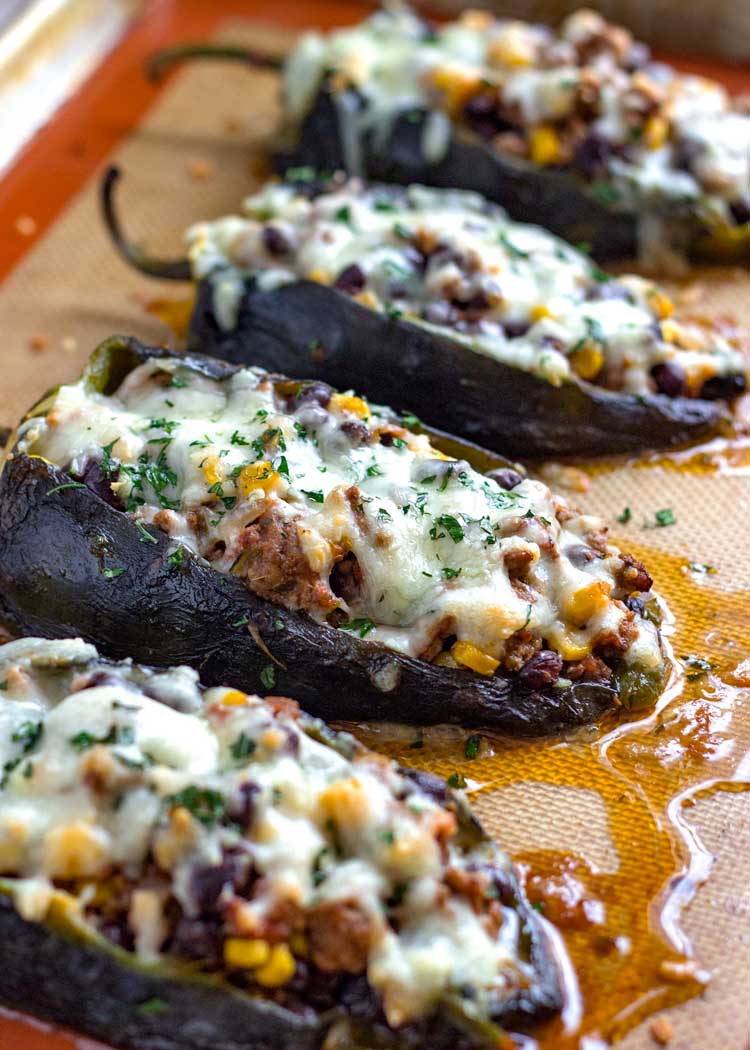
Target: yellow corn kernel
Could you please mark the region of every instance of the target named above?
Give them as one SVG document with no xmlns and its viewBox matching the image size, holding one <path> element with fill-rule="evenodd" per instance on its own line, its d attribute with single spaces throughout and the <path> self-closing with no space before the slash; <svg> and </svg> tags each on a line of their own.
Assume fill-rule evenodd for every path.
<svg viewBox="0 0 750 1050">
<path fill-rule="evenodd" d="M 44 847 L 44 870 L 50 877 L 64 879 L 93 877 L 102 874 L 108 866 L 106 846 L 101 833 L 91 826 L 79 821 L 61 828 L 54 829 L 46 835 Z"/>
<path fill-rule="evenodd" d="M 665 319 L 672 315 L 674 311 L 674 304 L 668 295 L 658 288 L 655 288 L 648 293 L 648 301 L 654 311 L 660 319 Z"/>
<path fill-rule="evenodd" d="M 674 322 L 670 320 L 663 320 L 660 326 L 661 334 L 665 342 L 674 343 L 678 343 L 680 334 L 680 327 Z"/>
<path fill-rule="evenodd" d="M 612 585 L 606 581 L 598 580 L 585 585 L 572 594 L 565 604 L 565 610 L 568 617 L 576 626 L 582 626 L 599 611 L 607 605 Z"/>
<path fill-rule="evenodd" d="M 493 674 L 499 665 L 499 661 L 469 642 L 463 641 L 458 641 L 451 647 L 451 654 L 456 662 L 471 669 L 480 674 L 489 676 Z"/>
<path fill-rule="evenodd" d="M 530 157 L 533 163 L 540 165 L 548 165 L 556 163 L 560 157 L 560 142 L 559 137 L 555 129 L 548 125 L 538 125 L 531 130 L 529 139 Z"/>
<path fill-rule="evenodd" d="M 219 483 L 224 479 L 218 470 L 218 457 L 212 456 L 206 459 L 201 466 L 205 477 L 210 488 Z"/>
<path fill-rule="evenodd" d="M 243 497 L 247 497 L 252 492 L 259 489 L 266 493 L 275 487 L 279 479 L 279 475 L 274 471 L 269 461 L 263 460 L 243 467 L 239 476 L 239 486 Z"/>
<path fill-rule="evenodd" d="M 667 139 L 669 132 L 669 122 L 662 116 L 657 114 L 648 118 L 644 126 L 643 133 L 643 138 L 649 148 L 654 150 L 663 146 Z"/>
<path fill-rule="evenodd" d="M 330 284 L 330 276 L 327 271 L 321 268 L 315 268 L 308 274 L 308 279 L 317 283 L 326 284 Z"/>
<path fill-rule="evenodd" d="M 340 412 L 349 412 L 363 419 L 370 417 L 370 409 L 368 403 L 363 399 L 354 395 L 348 395 L 336 393 L 331 397 L 330 407 Z"/>
<path fill-rule="evenodd" d="M 552 313 L 546 305 L 542 304 L 538 304 L 531 309 L 531 316 L 533 321 L 538 321 L 543 319 L 552 317 Z"/>
<path fill-rule="evenodd" d="M 375 294 L 367 289 L 356 294 L 354 298 L 356 301 L 365 306 L 372 309 L 377 309 L 379 305 L 379 301 Z"/>
<path fill-rule="evenodd" d="M 296 968 L 296 962 L 288 946 L 284 944 L 279 944 L 272 947 L 268 961 L 255 971 L 255 979 L 264 987 L 273 988 L 282 986 L 289 982 L 294 975 Z"/>
<path fill-rule="evenodd" d="M 598 347 L 591 344 L 586 344 L 573 353 L 570 358 L 572 366 L 576 373 L 584 380 L 590 380 L 596 377 L 601 370 L 604 363 L 604 356 L 602 350 Z"/>
<path fill-rule="evenodd" d="M 222 704 L 229 706 L 244 706 L 247 702 L 248 697 L 244 692 L 237 690 L 228 690 L 222 698 Z"/>
<path fill-rule="evenodd" d="M 319 800 L 320 806 L 325 815 L 340 821 L 344 824 L 358 824 L 367 815 L 368 807 L 366 796 L 359 780 L 354 777 L 350 777 L 333 783 L 321 793 Z"/>
<path fill-rule="evenodd" d="M 580 660 L 588 654 L 591 648 L 589 643 L 584 639 L 571 633 L 566 632 L 562 636 L 558 646 L 558 650 L 564 661 L 573 661 Z"/>
<path fill-rule="evenodd" d="M 431 70 L 430 78 L 432 85 L 440 92 L 449 111 L 456 113 L 460 111 L 469 99 L 481 89 L 481 81 L 475 73 L 457 64 L 448 64 Z"/>
<path fill-rule="evenodd" d="M 524 25 L 517 23 L 513 23 L 505 28 L 502 35 L 490 42 L 487 49 L 487 61 L 494 66 L 519 68 L 531 66 L 535 58 L 533 45 Z"/>
<path fill-rule="evenodd" d="M 224 961 L 230 968 L 245 969 L 253 969 L 265 965 L 270 959 L 272 952 L 271 947 L 267 941 L 259 939 L 250 939 L 231 937 L 225 941 L 223 951 Z"/>
</svg>

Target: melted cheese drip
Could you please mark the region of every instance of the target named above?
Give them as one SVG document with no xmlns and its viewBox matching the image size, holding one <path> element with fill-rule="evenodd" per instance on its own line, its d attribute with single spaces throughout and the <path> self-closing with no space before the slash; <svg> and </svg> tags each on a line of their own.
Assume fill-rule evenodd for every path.
<svg viewBox="0 0 750 1050">
<path fill-rule="evenodd" d="M 670 323 L 670 342 L 660 331 L 658 304 L 667 300 L 653 283 L 634 276 L 610 280 L 582 253 L 538 227 L 509 221 L 502 211 L 475 194 L 413 186 L 402 192 L 363 185 L 356 180 L 312 198 L 289 185 L 271 184 L 244 202 L 245 217 L 231 216 L 192 227 L 187 237 L 195 278 L 213 281 L 215 314 L 224 329 L 234 329 L 246 279 L 255 275 L 261 288 L 270 289 L 304 278 L 330 284 L 355 264 L 367 282 L 360 301 L 382 312 L 398 311 L 405 319 L 439 332 L 501 362 L 536 374 L 557 385 L 571 376 L 583 347 L 600 356 L 601 366 L 590 378 L 612 389 L 639 394 L 654 392 L 651 369 L 665 362 L 677 363 L 695 393 L 710 376 L 745 372 L 743 357 L 722 336 L 694 325 Z M 434 304 L 476 300 L 481 295 L 486 301 L 477 321 L 439 325 L 433 318 Z M 281 258 L 268 252 L 263 235 L 269 226 L 283 237 L 291 250 Z M 426 266 L 411 243 L 414 237 L 441 248 Z"/>
<path fill-rule="evenodd" d="M 482 12 L 467 11 L 462 18 L 427 33 L 424 23 L 406 8 L 379 12 L 353 28 L 337 30 L 325 36 L 315 33 L 306 35 L 288 60 L 284 81 L 284 98 L 290 118 L 299 123 L 310 109 L 323 76 L 328 72 L 355 86 L 368 104 L 355 118 L 358 132 L 374 129 L 384 135 L 399 112 L 442 104 L 431 85 L 436 75 L 453 84 L 501 86 L 504 99 L 516 106 L 526 127 L 570 116 L 576 87 L 592 71 L 602 85 L 601 111 L 591 126 L 614 143 L 629 145 L 628 160 L 613 159 L 608 173 L 619 198 L 617 206 L 637 211 L 646 204 L 658 210 L 688 205 L 710 220 L 733 224 L 728 205 L 735 200 L 750 201 L 750 116 L 736 109 L 720 84 L 651 62 L 647 73 L 667 94 L 667 112 L 676 138 L 689 144 L 694 159 L 689 173 L 681 170 L 671 143 L 659 145 L 633 138 L 628 117 L 634 74 L 621 67 L 607 49 L 581 63 L 574 46 L 600 32 L 605 22 L 591 11 L 579 10 L 564 21 L 557 35 L 542 25 L 493 19 Z"/>
<path fill-rule="evenodd" d="M 89 880 L 77 903 L 83 916 L 95 882 L 107 878 L 113 867 L 138 881 L 149 857 L 155 857 L 185 915 L 198 915 L 191 879 L 193 872 L 220 862 L 225 850 L 243 849 L 263 879 L 262 888 L 251 900 L 237 898 L 244 930 L 278 901 L 290 899 L 305 909 L 323 901 L 356 901 L 369 917 L 374 931 L 367 972 L 393 1026 L 421 1017 L 444 992 L 472 985 L 481 1003 L 529 975 L 517 954 L 517 923 L 510 909 L 497 937 L 491 935 L 463 898 L 442 893 L 446 869 L 471 870 L 472 862 L 507 870 L 508 860 L 487 841 L 468 853 L 451 836 L 442 853 L 431 829 L 442 808 L 397 771 L 395 764 L 368 755 L 350 758 L 308 736 L 289 715 L 274 713 L 262 700 L 219 687 L 201 694 L 195 673 L 183 667 L 160 673 L 159 682 L 168 690 L 170 682 L 203 706 L 192 713 L 172 709 L 142 693 L 140 682 L 153 680 L 141 668 L 99 661 L 95 650 L 79 641 L 23 640 L 0 648 L 0 681 L 11 685 L 0 694 L 0 749 L 18 760 L 7 767 L 0 793 L 0 870 L 20 912 L 30 921 L 44 921 L 56 881 L 74 876 Z M 150 959 L 157 958 L 163 937 L 161 907 L 149 912 L 147 890 L 136 889 L 130 922 L 136 927 L 136 952 Z M 216 818 L 175 824 L 171 817 L 186 791 L 212 792 Z M 253 784 L 253 827 L 244 831 L 223 817 L 248 784 Z M 402 886 L 403 925 L 398 933 L 389 923 L 386 901 Z M 17 731 L 20 725 L 34 725 L 33 743 Z M 338 860 L 331 839 L 331 820 L 338 826 Z M 149 929 L 140 929 L 144 916 L 150 917 Z M 294 754 L 285 744 L 294 739 Z"/>
<path fill-rule="evenodd" d="M 614 579 L 623 563 L 615 546 L 580 567 L 571 558 L 591 533 L 605 528 L 598 518 L 571 514 L 541 481 L 524 480 L 509 493 L 461 461 L 448 462 L 430 447 L 428 438 L 406 432 L 389 447 L 377 441 L 354 445 L 346 428 L 361 425 L 362 400 L 334 394 L 329 409 L 303 402 L 293 413 L 280 406 L 271 381 L 261 371 L 243 368 L 221 383 L 181 367 L 179 358 L 151 360 L 132 371 L 115 397 L 90 392 L 85 380 L 59 389 L 48 415 L 25 423 L 19 448 L 42 456 L 80 476 L 89 462 L 102 460 L 106 450 L 121 468 L 112 488 L 140 521 L 157 523 L 193 552 L 210 556 L 212 567 L 228 573 L 243 552 L 243 531 L 265 512 L 293 528 L 313 576 L 326 585 L 333 566 L 347 550 L 354 554 L 363 575 L 359 593 L 349 605 L 342 597 L 336 603 L 352 618 L 348 628 L 406 654 L 419 655 L 440 629 L 500 660 L 512 635 L 525 629 L 555 648 L 578 650 L 577 660 L 630 617 Z M 625 658 L 653 669 L 662 661 L 657 633 L 649 622 L 638 617 L 636 634 Z M 242 472 L 260 461 L 273 486 L 242 493 Z M 576 615 L 576 604 L 595 591 L 599 597 L 586 616 Z M 522 587 L 513 582 L 512 563 L 522 561 L 527 568 Z M 311 602 L 307 610 L 321 621 L 331 608 Z M 385 422 L 373 413 L 371 427 Z"/>
</svg>

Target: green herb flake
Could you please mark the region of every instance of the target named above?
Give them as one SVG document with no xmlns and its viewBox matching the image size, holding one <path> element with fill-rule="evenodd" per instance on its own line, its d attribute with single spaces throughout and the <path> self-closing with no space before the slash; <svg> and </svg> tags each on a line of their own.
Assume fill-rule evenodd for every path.
<svg viewBox="0 0 750 1050">
<path fill-rule="evenodd" d="M 249 619 L 247 615 L 245 615 L 231 625 L 233 628 L 237 628 L 245 626 L 249 624 Z"/>
<path fill-rule="evenodd" d="M 461 525 L 455 517 L 451 515 L 445 514 L 439 516 L 435 519 L 438 526 L 444 528 L 455 544 L 464 540 L 464 531 Z"/>
<path fill-rule="evenodd" d="M 48 490 L 45 495 L 48 496 L 66 489 L 82 489 L 87 488 L 85 484 L 77 482 L 71 482 L 69 483 L 65 483 Z"/>
<path fill-rule="evenodd" d="M 645 529 L 664 527 L 675 525 L 677 520 L 671 507 L 655 511 L 654 517 L 654 521 L 644 520 L 643 527 Z"/>
<path fill-rule="evenodd" d="M 367 618 L 357 618 L 341 625 L 341 629 L 353 632 L 359 634 L 360 638 L 364 638 L 374 629 L 375 625 L 371 619 Z"/>
<path fill-rule="evenodd" d="M 23 754 L 25 754 L 33 748 L 39 740 L 43 732 L 43 723 L 39 722 L 26 721 L 20 725 L 12 734 L 11 739 L 14 743 L 21 743 L 23 746 Z"/>
<path fill-rule="evenodd" d="M 225 805 L 223 796 L 218 792 L 212 789 L 189 785 L 181 791 L 165 800 L 171 806 L 185 808 L 198 821 L 206 826 L 210 826 L 217 823 L 223 818 Z"/>
<path fill-rule="evenodd" d="M 324 493 L 320 490 L 311 491 L 309 490 L 301 490 L 304 495 L 314 502 L 321 504 L 324 503 L 325 499 Z"/>
<path fill-rule="evenodd" d="M 688 570 L 697 574 L 707 574 L 712 575 L 717 573 L 718 571 L 715 567 L 703 563 L 689 562 L 687 566 Z"/>
<path fill-rule="evenodd" d="M 243 730 L 230 747 L 230 752 L 235 760 L 240 761 L 250 756 L 256 749 L 256 743 Z"/>
<path fill-rule="evenodd" d="M 626 524 L 631 521 L 632 517 L 632 512 L 630 507 L 626 506 L 621 513 L 617 516 L 616 520 L 622 524 Z"/>
<path fill-rule="evenodd" d="M 136 518 L 135 523 L 140 535 L 141 542 L 149 542 L 153 544 L 158 544 L 158 539 L 148 530 L 143 522 L 137 519 Z"/>
<path fill-rule="evenodd" d="M 683 663 L 688 670 L 686 677 L 688 681 L 695 681 L 705 676 L 709 671 L 713 670 L 713 664 L 708 660 L 702 657 L 693 655 L 682 656 Z"/>
<path fill-rule="evenodd" d="M 272 664 L 268 664 L 260 671 L 260 680 L 265 689 L 271 689 L 275 684 L 276 675 L 274 666 Z"/>
<path fill-rule="evenodd" d="M 472 760 L 476 758 L 479 752 L 482 738 L 479 734 L 473 734 L 466 740 L 465 751 L 465 757 L 470 760 Z"/>
<path fill-rule="evenodd" d="M 449 788 L 456 789 L 462 789 L 466 788 L 467 784 L 465 777 L 460 773 L 456 771 L 451 774 L 446 780 L 446 784 Z"/>
<path fill-rule="evenodd" d="M 449 567 L 444 567 L 442 570 L 443 577 L 447 580 L 455 579 L 461 575 L 462 568 L 457 569 Z"/>
<path fill-rule="evenodd" d="M 114 568 L 108 568 L 103 570 L 102 575 L 107 579 L 115 579 L 125 573 L 126 569 L 123 567 L 116 567 Z"/>
<path fill-rule="evenodd" d="M 166 559 L 166 564 L 169 571 L 175 570 L 181 568 L 184 564 L 186 553 L 186 548 L 183 546 L 178 546 Z"/>
</svg>

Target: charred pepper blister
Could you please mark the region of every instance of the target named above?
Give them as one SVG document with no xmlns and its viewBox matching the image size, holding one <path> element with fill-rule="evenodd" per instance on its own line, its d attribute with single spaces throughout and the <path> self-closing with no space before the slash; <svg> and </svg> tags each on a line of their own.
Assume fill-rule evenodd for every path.
<svg viewBox="0 0 750 1050">
<path fill-rule="evenodd" d="M 24 633 L 82 634 L 113 656 L 130 655 L 153 664 L 189 663 L 209 682 L 233 680 L 246 689 L 292 692 L 313 713 L 332 718 L 485 724 L 519 736 L 555 732 L 631 703 L 632 671 L 642 684 L 638 706 L 660 694 L 666 670 L 657 629 L 642 612 L 652 579 L 641 564 L 608 543 L 602 521 L 575 513 L 544 485 L 504 468 L 493 479 L 433 449 L 425 435 L 416 435 L 355 395 L 217 361 L 142 347 L 133 340 L 112 339 L 98 350 L 81 382 L 60 388 L 26 417 L 0 478 L 0 598 L 3 621 Z"/>
<path fill-rule="evenodd" d="M 306 716 L 287 698 L 260 699 L 229 687 L 200 688 L 197 674 L 185 667 L 158 670 L 102 659 L 94 647 L 76 639 L 54 641 L 26 638 L 0 649 L 0 745 L 5 767 L 0 792 L 0 1001 L 130 1050 L 158 1046 L 170 1050 L 318 1048 L 322 1045 L 405 1050 L 426 1044 L 447 1050 L 497 1047 L 507 1031 L 526 1028 L 560 1010 L 563 995 L 550 940 L 520 889 L 510 862 L 487 837 L 460 795 L 429 774 L 406 770 Z"/>
</svg>

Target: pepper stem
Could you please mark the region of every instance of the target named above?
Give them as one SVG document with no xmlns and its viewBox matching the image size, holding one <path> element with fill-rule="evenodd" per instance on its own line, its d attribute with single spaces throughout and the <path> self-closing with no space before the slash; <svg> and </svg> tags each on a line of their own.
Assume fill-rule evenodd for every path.
<svg viewBox="0 0 750 1050">
<path fill-rule="evenodd" d="M 255 51 L 244 47 L 225 44 L 189 43 L 163 49 L 153 55 L 147 63 L 147 71 L 149 78 L 156 81 L 160 80 L 177 64 L 187 60 L 200 59 L 238 61 L 250 66 L 273 70 L 279 70 L 284 62 L 281 57 Z"/>
<path fill-rule="evenodd" d="M 128 241 L 122 229 L 116 210 L 114 200 L 114 188 L 121 175 L 119 167 L 111 166 L 104 175 L 100 190 L 100 200 L 104 221 L 116 249 L 126 262 L 145 275 L 166 280 L 185 281 L 192 279 L 191 267 L 188 258 L 168 260 L 152 258 L 134 244 Z"/>
</svg>

